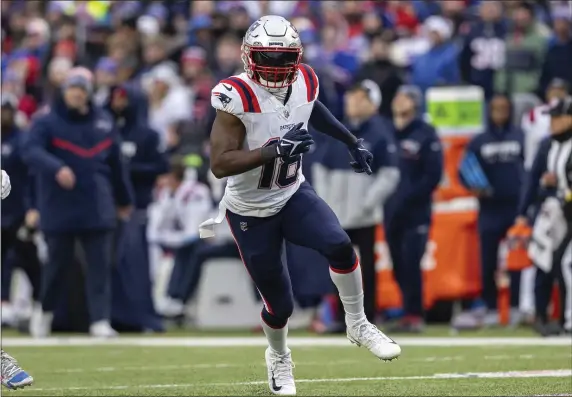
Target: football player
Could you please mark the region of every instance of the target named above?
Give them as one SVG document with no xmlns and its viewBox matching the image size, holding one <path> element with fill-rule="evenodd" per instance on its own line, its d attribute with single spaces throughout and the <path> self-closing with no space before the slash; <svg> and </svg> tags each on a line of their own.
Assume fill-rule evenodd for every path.
<svg viewBox="0 0 572 397">
<path fill-rule="evenodd" d="M 22 369 L 14 358 L 2 350 L 0 352 L 0 373 L 1 383 L 6 387 L 10 389 L 16 389 L 25 387 L 31 385 L 33 382 L 33 378 Z M 1 199 L 7 198 L 11 190 L 11 185 L 10 180 L 6 172 L 2 169 L 1 174 Z"/>
<path fill-rule="evenodd" d="M 269 344 L 265 354 L 270 389 L 273 394 L 292 395 L 296 394 L 291 353 L 286 342 L 289 318 L 293 310 L 293 299 L 290 279 L 286 268 L 280 260 L 283 240 L 318 251 L 329 260 L 331 277 L 337 288 L 344 306 L 348 340 L 359 346 L 364 346 L 381 360 L 393 360 L 401 354 L 400 347 L 365 318 L 361 269 L 350 240 L 332 211 L 305 180 L 301 170 L 302 157 L 314 142 L 307 130 L 309 123 L 321 132 L 345 143 L 353 160 L 351 164 L 357 173 L 371 174 L 372 154 L 318 100 L 319 80 L 311 67 L 301 63 L 303 49 L 299 34 L 293 25 L 283 17 L 271 15 L 262 17 L 251 25 L 243 40 L 241 57 L 246 72 L 223 80 L 212 90 L 211 104 L 217 111 L 211 134 L 211 170 L 217 178 L 229 177 L 218 218 L 208 220 L 201 225 L 202 238 L 214 235 L 214 227 L 226 217 L 244 263 L 263 299 L 262 326 Z"/>
</svg>

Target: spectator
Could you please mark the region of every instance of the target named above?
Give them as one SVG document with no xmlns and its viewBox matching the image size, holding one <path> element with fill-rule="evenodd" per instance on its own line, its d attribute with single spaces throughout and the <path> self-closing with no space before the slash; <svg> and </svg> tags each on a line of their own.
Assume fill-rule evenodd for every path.
<svg viewBox="0 0 572 397">
<path fill-rule="evenodd" d="M 176 128 L 179 122 L 192 120 L 193 102 L 189 90 L 184 85 L 174 69 L 168 65 L 159 65 L 150 72 L 147 93 L 149 100 L 149 126 L 159 133 L 161 145 L 163 149 L 170 149 L 176 146 L 178 143 Z"/>
<path fill-rule="evenodd" d="M 321 166 L 315 168 L 316 176 L 314 182 L 317 193 L 327 202 L 336 214 L 342 226 L 358 249 L 364 280 L 364 289 L 365 311 L 369 321 L 375 322 L 376 312 L 376 287 L 374 247 L 375 243 L 375 228 L 382 220 L 382 209 L 385 202 L 394 191 L 399 180 L 398 160 L 393 136 L 389 133 L 389 121 L 381 118 L 377 113 L 382 99 L 380 90 L 376 83 L 370 80 L 363 80 L 350 89 L 345 96 L 345 108 L 346 124 L 355 136 L 364 140 L 364 143 L 374 155 L 375 161 L 372 165 L 373 176 L 355 174 L 346 160 L 347 147 L 343 144 L 331 140 L 327 142 Z M 340 313 L 343 317 L 344 310 L 341 301 L 339 301 Z M 339 318 L 339 324 L 345 324 L 345 319 Z"/>
<path fill-rule="evenodd" d="M 463 80 L 470 84 L 482 86 L 487 100 L 492 97 L 494 90 L 494 78 L 495 72 L 504 66 L 505 62 L 506 49 L 504 40 L 506 33 L 506 25 L 502 18 L 502 4 L 498 1 L 483 1 L 479 8 L 479 19 L 474 23 L 466 37 L 464 37 L 464 43 L 462 51 L 460 55 L 460 68 Z"/>
<path fill-rule="evenodd" d="M 539 92 L 544 93 L 548 84 L 555 78 L 559 78 L 567 82 L 568 86 L 572 86 L 572 59 L 572 36 L 570 32 L 570 27 L 571 21 L 570 10 L 567 15 L 558 14 L 554 15 L 555 23 L 555 28 L 557 28 L 557 40 L 553 40 L 552 44 L 549 48 L 543 61 L 539 84 Z"/>
<path fill-rule="evenodd" d="M 109 101 L 109 97 L 111 88 L 119 83 L 117 78 L 118 70 L 118 62 L 108 56 L 103 58 L 100 58 L 95 68 L 95 86 L 96 90 L 94 96 L 94 102 L 100 106 Z"/>
<path fill-rule="evenodd" d="M 225 35 L 219 39 L 216 51 L 216 62 L 217 66 L 214 72 L 215 78 L 217 82 L 229 76 L 242 73 L 243 65 L 241 59 L 241 41 L 232 35 Z"/>
<path fill-rule="evenodd" d="M 452 22 L 453 28 L 453 36 L 458 37 L 463 35 L 467 33 L 467 20 L 468 14 L 466 1 L 462 0 L 447 0 L 439 2 L 441 7 L 441 15 L 448 20 Z"/>
<path fill-rule="evenodd" d="M 429 51 L 413 60 L 411 82 L 425 92 L 428 88 L 441 85 L 450 85 L 460 83 L 460 76 L 458 64 L 458 59 L 459 51 L 456 44 L 451 41 L 453 31 L 450 21 L 438 16 L 432 16 L 425 21 L 424 26 L 428 33 L 431 44 Z"/>
<path fill-rule="evenodd" d="M 549 46 L 566 44 L 572 37 L 572 29 L 571 25 L 572 19 L 572 14 L 569 8 L 569 4 L 565 5 L 560 5 L 556 7 L 552 10 L 552 17 L 554 33 L 550 40 Z"/>
<path fill-rule="evenodd" d="M 207 118 L 210 108 L 210 91 L 216 82 L 210 71 L 207 67 L 207 55 L 204 49 L 200 47 L 189 47 L 183 53 L 181 59 L 181 71 L 182 77 L 186 85 L 192 92 L 194 96 L 194 103 L 193 114 L 195 119 L 201 121 Z"/>
<path fill-rule="evenodd" d="M 421 267 L 421 260 L 425 252 L 432 215 L 432 195 L 440 181 L 443 169 L 443 159 L 441 146 L 434 128 L 422 121 L 420 113 L 421 98 L 418 90 L 404 88 L 394 99 L 392 104 L 393 116 L 393 133 L 398 145 L 400 180 L 396 191 L 384 206 L 385 214 L 384 224 L 389 248 L 393 264 L 394 276 L 401 290 L 405 316 L 399 324 L 395 327 L 394 331 L 413 332 L 422 332 L 424 327 L 424 316 Z"/>
<path fill-rule="evenodd" d="M 23 145 L 23 158 L 37 178 L 37 198 L 41 229 L 44 234 L 49 253 L 49 259 L 44 269 L 41 306 L 35 309 L 30 325 L 32 336 L 43 337 L 50 333 L 53 314 L 63 281 L 62 273 L 74 260 L 75 243 L 78 239 L 85 251 L 87 266 L 87 290 L 89 311 L 91 319 L 90 333 L 95 336 L 111 337 L 116 334 L 109 324 L 111 305 L 110 289 L 112 234 L 118 216 L 125 219 L 129 216 L 133 202 L 131 189 L 121 158 L 120 149 L 114 133 L 112 120 L 90 100 L 93 90 L 92 75 L 82 67 L 71 71 L 63 85 L 63 95 L 57 98 L 50 111 L 34 120 Z"/>
<path fill-rule="evenodd" d="M 26 25 L 26 35 L 23 48 L 25 48 L 30 54 L 41 62 L 45 61 L 45 56 L 47 55 L 48 45 L 50 38 L 50 28 L 47 22 L 40 18 L 33 18 Z"/>
<path fill-rule="evenodd" d="M 16 318 L 9 301 L 11 288 L 12 272 L 15 258 L 26 273 L 32 286 L 33 298 L 35 302 L 39 301 L 40 285 L 40 272 L 41 268 L 35 245 L 29 238 L 30 234 L 25 227 L 25 218 L 32 205 L 30 198 L 28 169 L 22 160 L 20 150 L 22 134 L 15 122 L 17 102 L 16 98 L 11 95 L 4 94 L 2 98 L 1 110 L 2 164 L 3 170 L 10 175 L 13 182 L 10 195 L 2 201 L 1 228 L 1 290 L 2 312 L 2 324 L 14 325 Z M 9 254 L 14 254 L 10 259 Z M 30 224 L 30 229 L 34 226 Z"/>
<path fill-rule="evenodd" d="M 547 35 L 544 27 L 535 20 L 534 9 L 529 3 L 521 2 L 514 10 L 512 17 L 512 26 L 506 38 L 506 62 L 503 68 L 495 74 L 495 91 L 499 92 L 520 93 L 535 92 L 541 72 L 542 64 L 542 58 L 545 54 L 547 46 Z"/>
<path fill-rule="evenodd" d="M 56 57 L 51 60 L 48 67 L 48 81 L 45 88 L 42 97 L 44 105 L 45 104 L 51 103 L 61 88 L 61 85 L 65 79 L 65 77 L 73 67 L 73 63 L 67 58 Z"/>
<path fill-rule="evenodd" d="M 150 72 L 154 67 L 164 62 L 168 59 L 168 50 L 169 52 L 168 44 L 165 37 L 161 36 L 149 38 L 143 45 L 143 63 L 140 69 L 140 73 L 143 74 Z"/>
<path fill-rule="evenodd" d="M 417 31 L 420 25 L 420 21 L 415 10 L 415 2 L 407 0 L 408 1 L 388 1 L 387 12 L 391 20 L 396 33 L 400 37 L 408 37 L 414 35 Z"/>
<path fill-rule="evenodd" d="M 370 53 L 371 59 L 367 63 L 363 64 L 360 70 L 356 75 L 356 79 L 368 79 L 372 80 L 380 87 L 382 99 L 379 109 L 379 113 L 384 117 L 391 118 L 391 104 L 396 94 L 399 87 L 404 83 L 400 73 L 399 68 L 395 66 L 389 58 L 389 49 L 390 43 L 380 36 L 374 36 L 371 42 Z"/>
<path fill-rule="evenodd" d="M 484 186 L 476 183 L 474 176 L 461 170 L 460 177 L 462 184 L 473 192 L 479 201 L 478 225 L 481 255 L 482 283 L 482 295 L 487 311 L 484 316 L 473 320 L 476 324 L 493 326 L 499 324 L 499 314 L 497 310 L 497 292 L 496 275 L 498 266 L 499 246 L 516 217 L 520 190 L 524 177 L 524 138 L 521 128 L 512 125 L 512 106 L 508 96 L 496 94 L 490 102 L 490 116 L 486 131 L 471 140 L 466 149 L 466 156 L 474 156 L 487 182 Z M 517 325 L 522 319 L 519 314 L 520 272 L 512 272 L 511 277 L 511 323 Z M 474 314 L 480 317 L 480 312 Z"/>
<path fill-rule="evenodd" d="M 240 5 L 233 5 L 229 11 L 229 25 L 230 31 L 238 40 L 242 40 L 253 21 L 252 20 L 247 10 L 244 6 Z"/>
<path fill-rule="evenodd" d="M 198 14 L 192 18 L 190 22 L 190 27 L 188 45 L 191 46 L 199 46 L 205 49 L 210 56 L 209 63 L 210 66 L 216 66 L 214 58 L 215 49 L 214 37 L 212 29 L 212 18 L 208 15 Z M 203 2 L 195 2 L 194 5 L 202 3 Z"/>
</svg>

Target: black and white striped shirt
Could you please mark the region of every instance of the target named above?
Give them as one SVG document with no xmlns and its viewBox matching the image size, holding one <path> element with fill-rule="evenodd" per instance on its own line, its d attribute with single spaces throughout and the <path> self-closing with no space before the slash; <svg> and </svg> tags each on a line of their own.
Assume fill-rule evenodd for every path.
<svg viewBox="0 0 572 397">
<path fill-rule="evenodd" d="M 557 183 L 557 196 L 562 202 L 565 207 L 567 207 L 566 202 L 570 206 L 572 202 L 572 137 L 565 140 L 559 140 L 553 139 L 549 151 L 547 161 L 547 171 L 556 175 Z M 572 214 L 565 214 L 567 218 Z M 572 218 L 567 220 L 572 222 Z"/>
</svg>

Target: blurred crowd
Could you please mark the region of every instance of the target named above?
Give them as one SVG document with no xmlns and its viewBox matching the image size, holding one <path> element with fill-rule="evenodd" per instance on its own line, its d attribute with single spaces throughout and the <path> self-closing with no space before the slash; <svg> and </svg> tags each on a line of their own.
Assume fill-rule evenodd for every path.
<svg viewBox="0 0 572 397">
<path fill-rule="evenodd" d="M 206 261 L 211 255 L 239 257 L 230 238 L 216 252 L 196 244 L 198 223 L 208 216 L 222 188 L 208 177 L 208 137 L 215 115 L 210 103 L 212 87 L 221 79 L 242 72 L 241 41 L 251 23 L 262 15 L 277 14 L 289 19 L 299 32 L 304 46 L 303 61 L 313 67 L 320 80 L 320 99 L 340 121 L 367 120 L 376 114 L 405 126 L 424 109 L 424 92 L 435 86 L 477 85 L 483 88 L 486 101 L 491 100 L 492 128 L 519 128 L 511 118 L 512 97 L 516 94 L 533 94 L 541 104 L 550 90 L 558 89 L 565 93 L 572 82 L 572 8 L 568 1 L 393 0 L 381 1 L 167 1 L 58 1 L 2 0 L 2 169 L 15 148 L 4 147 L 12 138 L 7 132 L 56 128 L 43 118 L 63 101 L 67 104 L 83 101 L 67 88 L 79 86 L 94 104 L 109 111 L 110 119 L 123 134 L 122 155 L 132 160 L 125 178 L 111 178 L 111 186 L 118 191 L 129 178 L 134 190 L 134 199 L 114 197 L 120 219 L 138 219 L 129 238 L 76 235 L 84 243 L 83 256 L 102 246 L 117 255 L 131 256 L 134 250 L 146 251 L 147 242 L 133 241 L 141 230 L 147 234 L 147 209 L 175 205 L 160 189 L 178 189 L 186 183 L 184 200 L 192 201 L 197 209 L 182 225 L 166 227 L 165 223 L 178 223 L 174 213 L 155 222 L 145 238 L 169 252 L 186 246 L 175 255 L 176 274 L 169 283 L 169 299 L 161 304 L 164 313 L 177 316 L 197 285 L 199 274 L 184 275 L 192 260 Z M 13 194 L 23 205 L 2 203 L 2 302 L 8 307 L 10 275 L 6 265 L 5 239 L 11 229 L 9 247 L 15 251 L 32 282 L 35 300 L 48 289 L 52 295 L 61 287 L 57 274 L 39 276 L 39 258 L 29 258 L 29 244 L 37 244 L 24 235 L 41 225 L 51 233 L 51 244 L 61 250 L 74 250 L 74 240 L 61 240 L 60 220 L 52 218 L 49 195 L 36 190 L 47 187 L 36 181 Z M 138 270 L 135 264 L 130 273 L 114 275 L 113 300 L 123 293 L 123 301 L 151 300 L 150 280 L 135 281 Z M 45 169 L 53 165 L 33 149 L 42 145 L 39 138 L 22 146 L 22 157 L 27 166 Z M 504 235 L 517 216 L 518 194 L 509 193 L 508 212 L 502 210 L 504 224 L 495 228 L 495 235 Z M 92 332 L 106 335 L 111 331 L 100 321 L 109 319 L 109 313 L 90 308 Z M 155 319 L 129 322 L 134 311 L 112 308 L 125 311 L 121 316 L 127 325 L 139 329 L 161 329 Z M 58 173 L 57 183 L 62 186 L 76 184 L 74 173 Z M 36 319 L 36 334 L 45 334 L 46 317 Z M 105 305 L 108 291 L 95 291 L 103 301 L 90 305 Z M 143 261 L 156 261 L 152 254 L 138 252 Z M 487 255 L 498 253 L 498 241 L 493 241 Z M 57 305 L 55 296 L 48 298 L 52 313 Z M 108 207 L 98 202 L 94 215 Z M 35 197 L 36 202 L 25 203 L 23 197 Z M 20 177 L 10 174 L 15 187 Z M 478 196 L 483 192 L 466 183 Z M 494 274 L 486 288 L 494 288 Z M 142 306 L 153 317 L 153 307 Z M 393 101 L 403 92 L 407 99 Z M 58 205 L 75 206 L 74 200 Z M 62 140 L 57 148 L 68 150 Z M 185 279 L 185 286 L 177 285 L 178 279 Z M 147 297 L 133 297 L 135 290 Z M 122 172 L 110 166 L 110 174 Z M 65 228 L 77 221 L 69 218 Z M 434 173 L 438 181 L 441 170 Z"/>
</svg>

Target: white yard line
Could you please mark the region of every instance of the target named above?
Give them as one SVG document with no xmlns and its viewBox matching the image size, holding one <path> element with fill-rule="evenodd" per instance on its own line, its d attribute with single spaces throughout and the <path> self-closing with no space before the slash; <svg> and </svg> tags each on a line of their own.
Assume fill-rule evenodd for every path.
<svg viewBox="0 0 572 397">
<path fill-rule="evenodd" d="M 38 371 L 44 373 L 80 373 L 136 371 L 165 371 L 214 369 L 241 368 L 246 364 L 226 363 L 202 363 L 200 364 L 162 365 L 152 366 L 113 366 L 89 368 L 62 368 L 54 370 Z M 483 356 L 484 360 L 523 360 L 572 358 L 571 354 L 555 354 L 540 356 L 526 354 L 528 355 L 505 355 Z M 454 361 L 457 362 L 471 360 L 471 357 L 457 356 L 431 356 L 420 358 L 408 358 L 406 362 L 410 363 L 414 362 L 423 363 L 450 362 Z M 296 361 L 296 366 L 340 366 L 358 364 L 363 363 L 363 360 L 336 360 L 334 361 L 326 361 L 310 362 Z M 262 360 L 261 362 L 254 364 L 263 367 L 266 365 Z"/>
<path fill-rule="evenodd" d="M 158 347 L 234 347 L 267 346 L 266 338 L 256 336 L 254 337 L 122 337 L 115 339 L 98 339 L 87 337 L 53 337 L 42 339 L 18 338 L 2 338 L 3 347 L 37 347 L 60 346 L 133 346 Z M 459 337 L 396 337 L 396 342 L 403 346 L 436 347 L 483 346 L 570 346 L 570 339 L 565 337 L 548 338 L 532 337 L 507 337 L 485 338 Z M 345 337 L 289 337 L 288 344 L 293 347 L 352 347 Z"/>
<path fill-rule="evenodd" d="M 437 374 L 425 376 L 381 377 L 345 378 L 309 379 L 297 379 L 295 383 L 343 383 L 356 382 L 389 381 L 424 380 L 434 380 L 468 378 L 494 379 L 505 378 L 555 378 L 568 377 L 572 376 L 572 370 L 544 370 L 540 371 L 521 371 L 499 372 Z M 29 389 L 30 392 L 57 391 L 105 390 L 146 389 L 192 388 L 197 387 L 203 388 L 208 387 L 230 387 L 243 386 L 262 385 L 267 384 L 267 381 L 252 381 L 248 382 L 203 383 L 160 384 L 148 384 L 126 385 L 95 387 L 44 388 L 37 388 Z"/>
</svg>

